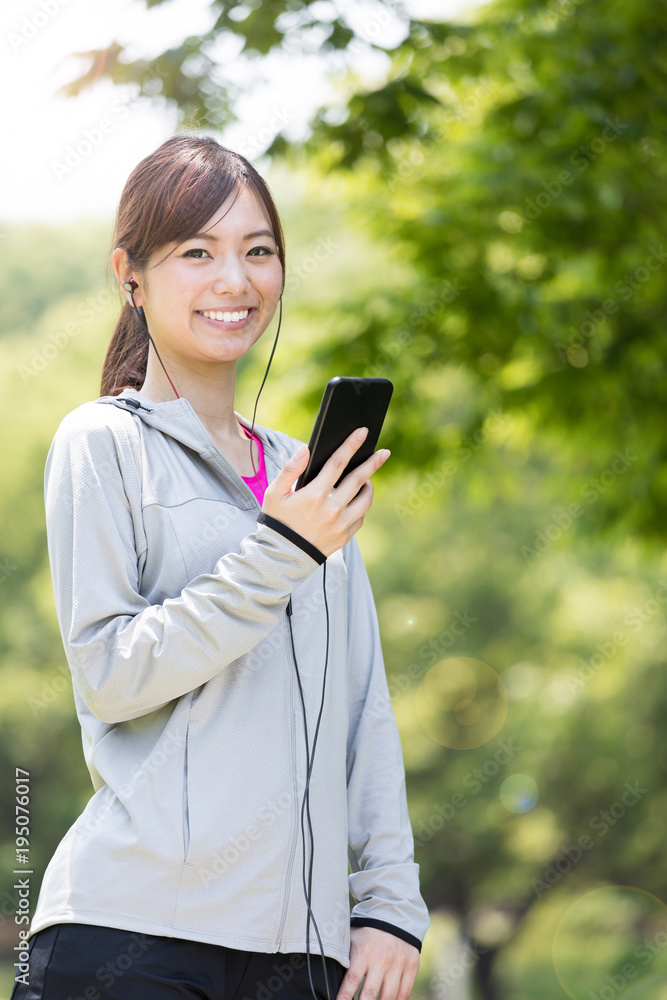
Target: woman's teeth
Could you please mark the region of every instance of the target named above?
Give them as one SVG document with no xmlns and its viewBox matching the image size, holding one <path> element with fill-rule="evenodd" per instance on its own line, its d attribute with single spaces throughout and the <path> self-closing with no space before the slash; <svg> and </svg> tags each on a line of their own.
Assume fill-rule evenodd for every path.
<svg viewBox="0 0 667 1000">
<path fill-rule="evenodd" d="M 247 317 L 249 310 L 247 309 L 240 312 L 204 311 L 200 314 L 207 318 L 227 323 L 232 322 L 237 322 Z"/>
</svg>

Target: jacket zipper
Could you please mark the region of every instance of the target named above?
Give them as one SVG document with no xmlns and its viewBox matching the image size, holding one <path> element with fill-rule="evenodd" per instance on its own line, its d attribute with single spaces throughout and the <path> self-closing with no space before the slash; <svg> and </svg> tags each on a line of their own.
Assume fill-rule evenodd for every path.
<svg viewBox="0 0 667 1000">
<path fill-rule="evenodd" d="M 189 720 L 186 729 L 184 756 L 183 793 L 184 842 L 184 864 L 186 861 L 189 850 L 190 840 L 189 808 L 188 799 L 188 750 Z"/>
<path fill-rule="evenodd" d="M 291 725 L 292 769 L 293 807 L 292 816 L 294 832 L 292 838 L 287 873 L 284 885 L 284 893 L 283 906 L 276 940 L 274 944 L 275 949 L 278 950 L 282 942 L 282 937 L 286 918 L 291 880 L 291 876 L 296 848 L 298 828 L 298 787 L 296 773 L 296 733 L 294 717 L 294 711 L 290 711 L 290 718 Z M 291 666 L 291 657 L 288 650 L 288 659 L 290 663 L 290 705 L 294 708 L 294 678 Z M 286 615 L 292 615 L 291 596 L 286 611 Z"/>
</svg>

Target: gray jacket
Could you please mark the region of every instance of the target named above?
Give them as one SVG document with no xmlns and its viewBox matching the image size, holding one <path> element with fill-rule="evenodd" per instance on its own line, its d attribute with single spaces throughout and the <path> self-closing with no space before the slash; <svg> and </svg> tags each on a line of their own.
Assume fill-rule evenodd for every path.
<svg viewBox="0 0 667 1000">
<path fill-rule="evenodd" d="M 325 696 L 310 784 L 310 809 L 314 838 L 312 908 L 326 955 L 349 967 L 350 925 L 384 928 L 419 948 L 431 920 L 421 893 L 407 804 L 402 750 L 388 690 L 373 595 L 356 536 L 328 558 L 299 534 L 264 514 L 251 490 L 217 448 L 186 397 L 156 404 L 135 390 L 83 403 L 63 418 L 52 441 L 45 466 L 45 502 L 48 546 L 58 620 L 73 680 L 73 692 L 94 793 L 60 843 L 45 872 L 29 935 L 57 922 L 83 922 L 261 952 L 305 952 L 307 912 L 303 889 L 310 860 L 307 814 L 300 814 L 307 770 L 302 703 L 294 662 L 287 613 L 290 595 L 295 648 L 312 748 L 324 680 L 327 625 L 322 583 L 324 564 L 330 634 Z M 302 441 L 255 423 L 264 448 L 269 483 Z M 311 918 L 309 944 L 312 955 L 320 952 Z"/>
</svg>

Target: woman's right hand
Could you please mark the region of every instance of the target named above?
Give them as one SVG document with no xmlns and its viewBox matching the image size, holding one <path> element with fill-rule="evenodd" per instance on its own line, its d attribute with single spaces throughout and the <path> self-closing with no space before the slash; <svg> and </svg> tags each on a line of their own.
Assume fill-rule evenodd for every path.
<svg viewBox="0 0 667 1000">
<path fill-rule="evenodd" d="M 384 462 L 389 453 L 384 450 L 376 452 L 363 463 L 347 474 L 338 487 L 333 488 L 353 455 L 366 437 L 367 431 L 359 438 L 356 429 L 331 456 L 314 479 L 307 486 L 292 492 L 291 487 L 307 466 L 310 451 L 307 447 L 301 456 L 292 455 L 265 492 L 262 508 L 263 512 L 287 525 L 317 548 L 327 557 L 346 544 L 363 524 L 364 516 L 372 504 L 373 488 L 370 478 Z"/>
</svg>

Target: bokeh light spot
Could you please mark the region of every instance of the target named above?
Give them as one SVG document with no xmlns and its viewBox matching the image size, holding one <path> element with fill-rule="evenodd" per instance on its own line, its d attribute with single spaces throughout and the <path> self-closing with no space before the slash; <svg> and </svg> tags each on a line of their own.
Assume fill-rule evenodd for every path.
<svg viewBox="0 0 667 1000">
<path fill-rule="evenodd" d="M 469 749 L 483 745 L 495 737 L 506 720 L 508 708 L 507 691 L 498 673 L 485 662 L 468 657 L 448 657 L 438 662 L 429 669 L 418 686 L 415 695 L 415 705 L 418 721 L 429 737 L 441 745 L 453 749 Z"/>
<path fill-rule="evenodd" d="M 651 893 L 631 886 L 610 885 L 592 890 L 577 898 L 563 913 L 555 930 L 553 948 L 554 969 L 563 989 L 572 1000 L 588 1000 L 592 995 L 604 1000 L 663 1000 L 667 995 L 667 905 Z"/>
<path fill-rule="evenodd" d="M 502 804 L 508 811 L 518 814 L 525 813 L 533 809 L 539 799 L 539 789 L 533 778 L 524 774 L 513 774 L 504 779 L 499 788 L 499 797 Z"/>
<path fill-rule="evenodd" d="M 469 699 L 464 699 L 456 705 L 454 714 L 457 721 L 463 725 L 471 725 L 475 723 L 479 720 L 481 713 L 481 709 L 477 702 Z"/>
</svg>

